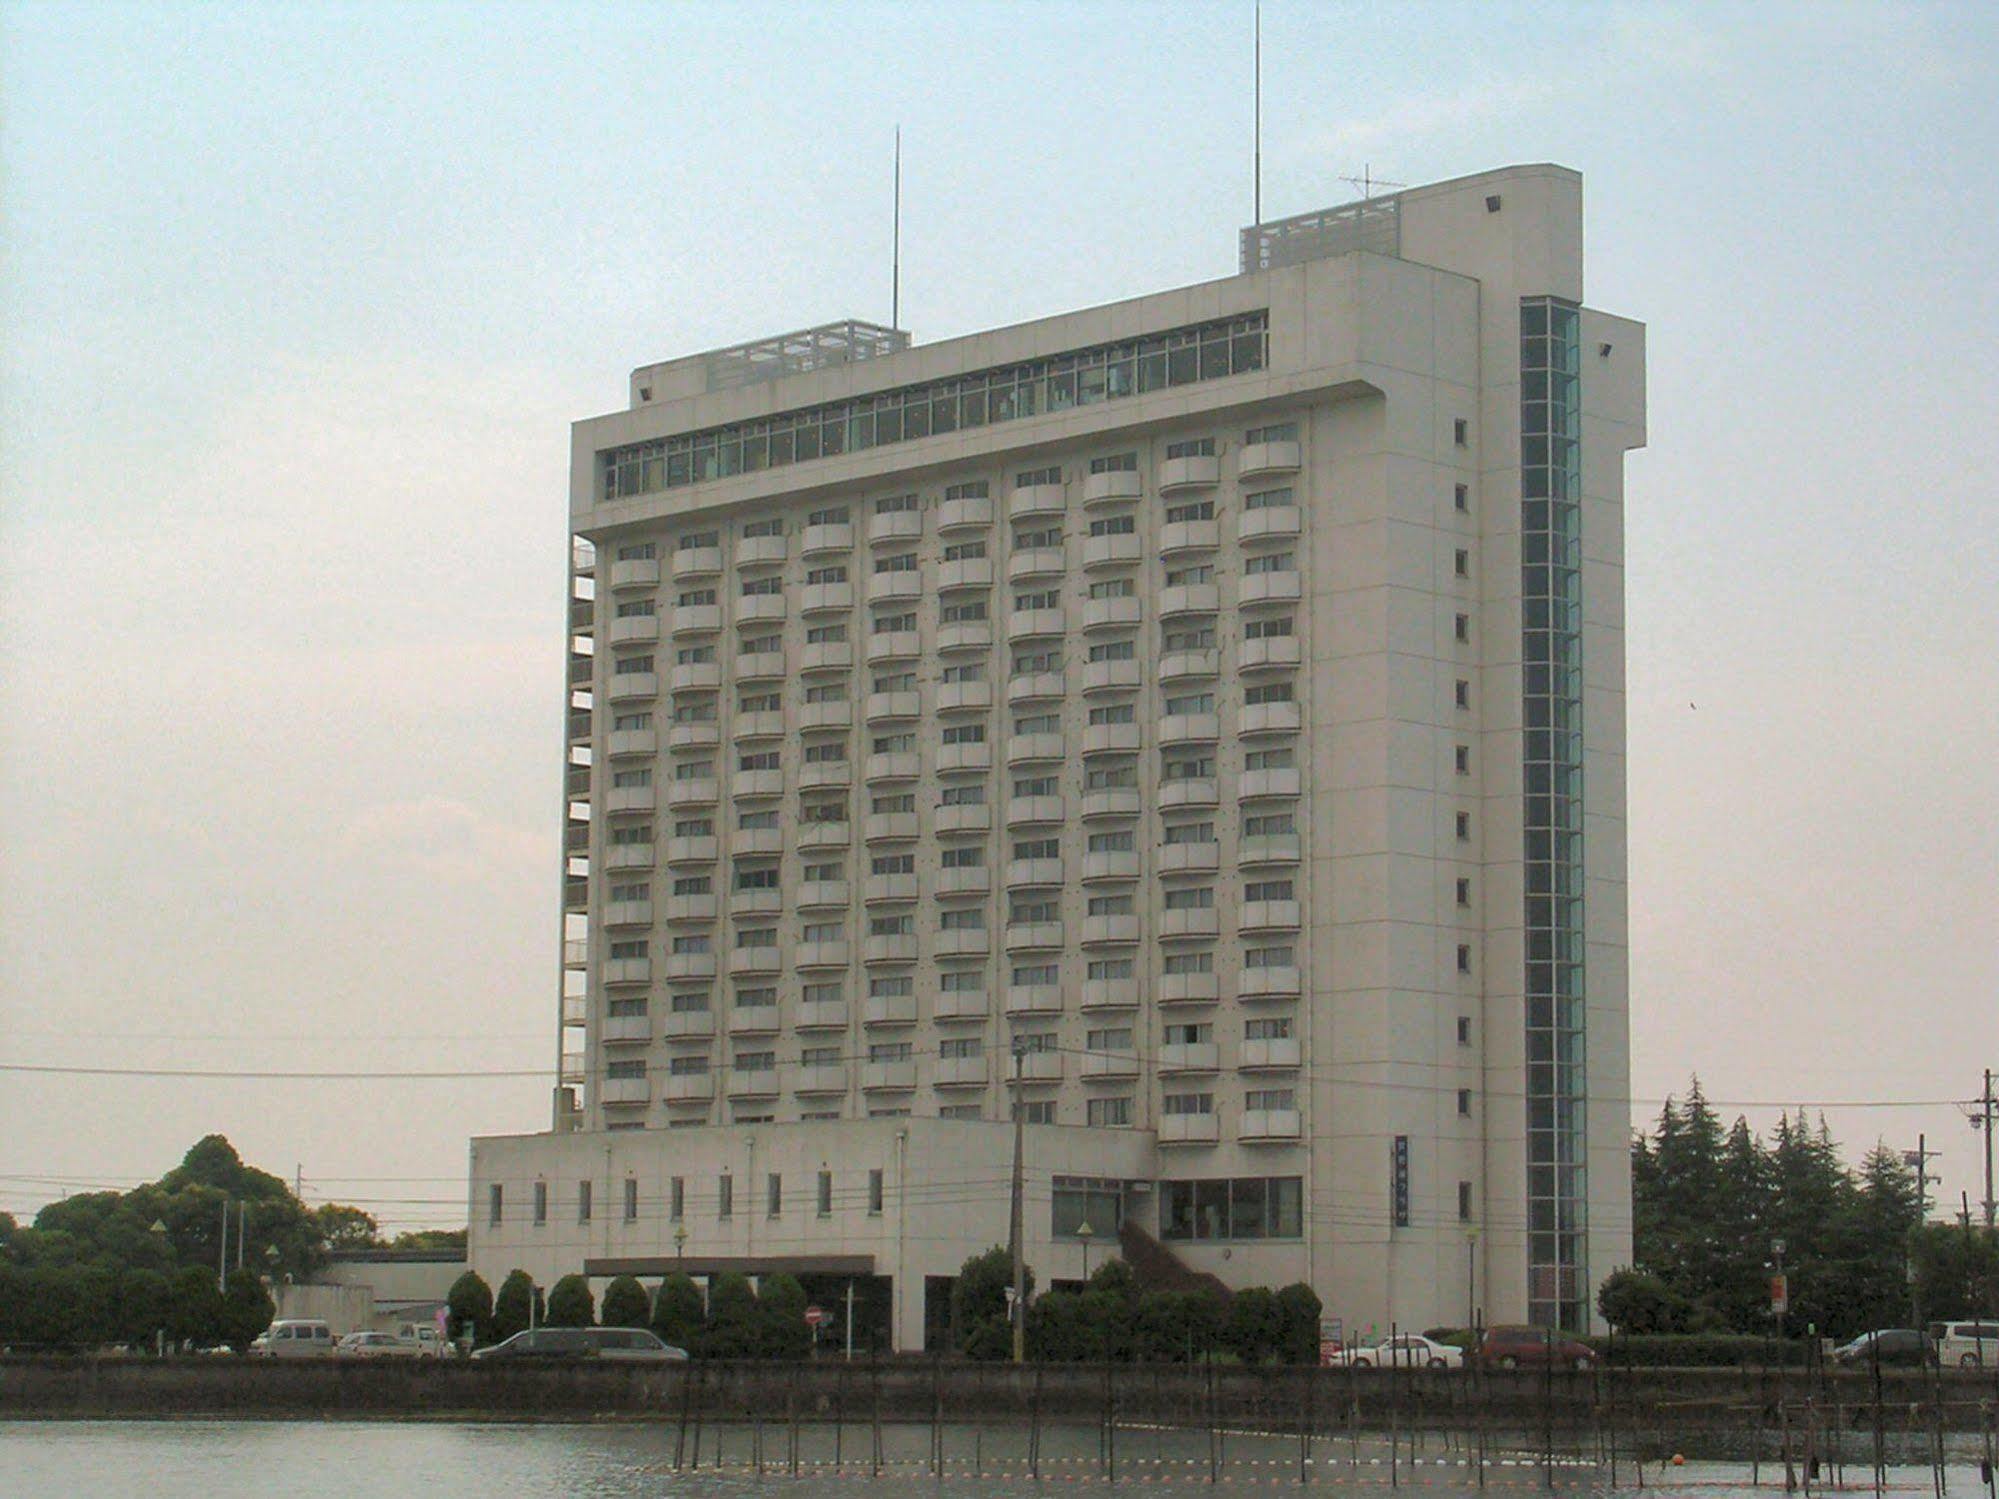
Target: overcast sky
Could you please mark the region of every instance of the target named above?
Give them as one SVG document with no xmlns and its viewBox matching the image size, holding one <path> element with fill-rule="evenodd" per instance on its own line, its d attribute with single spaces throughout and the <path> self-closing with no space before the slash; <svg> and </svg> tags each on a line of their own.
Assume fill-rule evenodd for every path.
<svg viewBox="0 0 1999 1499">
<path fill-rule="evenodd" d="M 921 342 L 1229 273 L 1250 204 L 1250 5 L 951 4 L 929 6 L 39 5 L 1 8 L 0 485 L 0 1062 L 121 1067 L 348 1070 L 547 1068 L 553 1057 L 567 423 L 622 405 L 630 366 L 840 316 L 888 318 L 890 133 L 905 131 L 903 319 Z M 1271 0 L 1264 13 L 1265 211 L 1280 216 L 1350 199 L 1349 173 L 1417 184 L 1508 163 L 1553 159 L 1586 174 L 1590 302 L 1650 324 L 1651 447 L 1628 466 L 1633 1073 L 1641 1117 L 1693 1073 L 1766 1130 L 1780 1101 L 1907 1101 L 1826 1111 L 1849 1148 L 1929 1134 L 1950 1201 L 1975 1181 L 1976 1138 L 1953 1106 L 1999 1058 L 1999 307 L 1999 7 L 1332 5 Z M 0 1075 L 0 1207 L 23 1213 L 64 1189 L 153 1178 L 205 1132 L 395 1224 L 462 1223 L 466 1136 L 546 1127 L 547 1078 L 293 1083 Z"/>
</svg>

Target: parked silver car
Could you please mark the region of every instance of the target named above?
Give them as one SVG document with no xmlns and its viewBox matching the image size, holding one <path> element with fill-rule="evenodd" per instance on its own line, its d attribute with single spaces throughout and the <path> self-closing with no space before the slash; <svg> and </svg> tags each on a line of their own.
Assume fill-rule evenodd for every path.
<svg viewBox="0 0 1999 1499">
<path fill-rule="evenodd" d="M 513 1359 L 564 1360 L 590 1359 L 630 1362 L 675 1362 L 687 1360 L 687 1351 L 665 1343 L 654 1334 L 644 1329 L 593 1327 L 589 1328 L 546 1327 L 520 1332 L 497 1344 L 474 1351 L 473 1360 L 509 1360 Z"/>
</svg>

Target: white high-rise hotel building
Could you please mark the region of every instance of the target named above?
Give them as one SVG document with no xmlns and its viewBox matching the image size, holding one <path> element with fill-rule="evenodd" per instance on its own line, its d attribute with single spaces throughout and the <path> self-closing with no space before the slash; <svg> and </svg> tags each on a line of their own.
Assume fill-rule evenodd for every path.
<svg viewBox="0 0 1999 1499">
<path fill-rule="evenodd" d="M 961 1261 L 1007 1238 L 1013 1101 L 1026 1117 L 1026 1252 L 1043 1287 L 1117 1244 L 1156 1264 L 1150 1240 L 1233 1285 L 1309 1282 L 1348 1325 L 1592 1320 L 1594 1285 L 1629 1256 L 1622 466 L 1644 435 L 1644 330 L 1583 306 L 1581 178 L 1545 164 L 1507 169 L 1244 230 L 1239 275 L 922 347 L 893 330 L 849 322 L 636 370 L 629 408 L 574 427 L 561 1079 L 551 1133 L 473 1142 L 471 1260 L 491 1280 L 519 1265 L 536 1275 L 792 1270 L 820 1297 L 855 1279 L 887 1310 L 896 1347 L 921 1347 Z"/>
</svg>

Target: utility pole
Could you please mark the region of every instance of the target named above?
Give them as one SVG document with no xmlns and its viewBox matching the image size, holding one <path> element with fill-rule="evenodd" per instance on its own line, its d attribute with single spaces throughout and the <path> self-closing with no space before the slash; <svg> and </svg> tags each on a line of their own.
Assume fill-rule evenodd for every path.
<svg viewBox="0 0 1999 1499">
<path fill-rule="evenodd" d="M 1995 1205 L 1994 1144 L 1995 1130 L 1999 1130 L 1999 1098 L 1995 1098 L 1995 1071 L 1987 1067 L 1983 1072 L 1983 1086 L 1980 1098 L 1968 1107 L 1977 1111 L 1969 1119 L 1971 1127 L 1982 1132 L 1984 1155 L 1984 1194 L 1982 1203 L 1984 1227 L 1989 1231 L 1995 1229 Z"/>
<path fill-rule="evenodd" d="M 1926 1134 L 1920 1134 L 1916 1151 L 1903 1153 L 1904 1162 L 1915 1169 L 1918 1191 L 1918 1229 L 1927 1221 L 1927 1185 L 1940 1182 L 1942 1177 L 1929 1175 L 1926 1163 L 1942 1153 L 1927 1151 Z M 1920 1289 L 1912 1261 L 1907 1267 L 1910 1289 L 1912 1325 L 1920 1330 L 1923 1326 Z"/>
<path fill-rule="evenodd" d="M 1012 1325 L 1012 1357 L 1015 1364 L 1024 1363 L 1025 1339 L 1024 1183 L 1024 1116 L 1021 1089 L 1025 1051 L 1025 1038 L 1016 1034 L 1012 1040 L 1012 1056 L 1014 1064 L 1013 1111 L 1014 1132 L 1011 1183 L 1011 1207 L 1009 1240 L 1012 1275 L 1012 1294 L 1010 1310 Z"/>
<path fill-rule="evenodd" d="M 230 1206 L 225 1196 L 222 1206 L 218 1261 L 218 1292 L 226 1293 L 226 1278 L 228 1266 L 228 1253 Z"/>
</svg>

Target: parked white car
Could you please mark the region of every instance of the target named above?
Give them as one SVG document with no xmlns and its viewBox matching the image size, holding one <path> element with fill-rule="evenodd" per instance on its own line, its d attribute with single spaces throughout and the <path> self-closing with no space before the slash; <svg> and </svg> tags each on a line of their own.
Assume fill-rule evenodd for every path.
<svg viewBox="0 0 1999 1499">
<path fill-rule="evenodd" d="M 1999 1319 L 1988 1319 L 1981 1321 L 1951 1321 L 1931 1323 L 1929 1329 L 1939 1363 L 1945 1368 L 1956 1367 L 1968 1369 L 1999 1367 Z"/>
<path fill-rule="evenodd" d="M 336 1357 L 373 1359 L 384 1358 L 415 1358 L 421 1356 L 421 1349 L 416 1340 L 392 1333 L 379 1331 L 358 1331 L 347 1334 L 339 1340 L 334 1350 Z"/>
<path fill-rule="evenodd" d="M 1330 1358 L 1331 1365 L 1361 1368 L 1408 1368 L 1453 1369 L 1463 1367 L 1464 1355 L 1460 1349 L 1417 1334 L 1399 1334 L 1373 1346 L 1362 1346 L 1343 1350 Z"/>
</svg>

